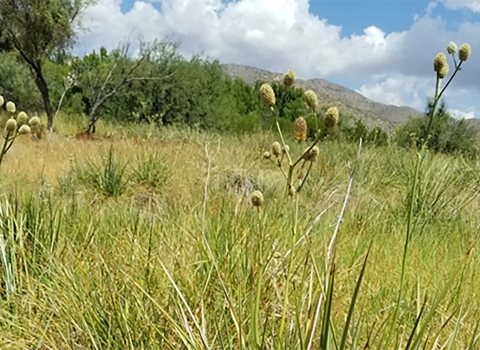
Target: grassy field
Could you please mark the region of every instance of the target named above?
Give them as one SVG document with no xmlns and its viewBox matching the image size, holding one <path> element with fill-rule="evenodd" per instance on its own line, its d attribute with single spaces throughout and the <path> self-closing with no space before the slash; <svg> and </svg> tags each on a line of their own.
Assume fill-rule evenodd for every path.
<svg viewBox="0 0 480 350">
<path fill-rule="evenodd" d="M 416 154 L 391 146 L 379 149 L 363 146 L 339 230 L 327 272 L 326 256 L 348 188 L 349 167 L 357 157 L 358 145 L 333 142 L 320 143 L 320 153 L 303 190 L 283 207 L 284 179 L 276 167 L 261 156 L 277 138 L 275 134 L 252 135 L 236 138 L 169 129 L 158 130 L 147 127 L 123 128 L 100 124 L 96 140 L 78 140 L 71 136 L 79 128 L 72 121 L 58 121 L 58 132 L 33 143 L 31 136 L 20 137 L 5 157 L 0 173 L 1 267 L 0 348 L 5 349 L 212 349 L 269 348 L 274 349 L 339 348 L 344 333 L 346 349 L 476 349 L 477 323 L 480 318 L 478 237 L 480 224 L 478 194 L 480 182 L 479 163 L 427 153 L 419 174 L 418 197 L 413 208 L 414 227 L 406 257 L 403 293 L 399 296 L 409 208 L 408 195 L 415 168 Z M 264 194 L 265 204 L 257 209 L 228 188 L 233 173 L 244 175 Z M 365 260 L 366 265 L 353 312 L 349 309 Z M 286 130 L 286 139 L 293 152 L 299 153 L 304 146 L 296 146 Z M 321 291 L 327 275 L 331 289 Z M 323 300 L 316 314 L 320 294 Z M 344 331 L 349 314 L 352 320 Z"/>
</svg>

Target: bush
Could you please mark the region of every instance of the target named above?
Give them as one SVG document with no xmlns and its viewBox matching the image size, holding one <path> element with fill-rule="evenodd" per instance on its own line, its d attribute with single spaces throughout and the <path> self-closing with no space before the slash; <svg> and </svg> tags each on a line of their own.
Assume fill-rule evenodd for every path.
<svg viewBox="0 0 480 350">
<path fill-rule="evenodd" d="M 474 156 L 478 150 L 478 131 L 472 127 L 464 120 L 458 120 L 450 116 L 447 110 L 445 102 L 442 101 L 433 119 L 429 134 L 427 145 L 430 150 L 437 153 L 454 154 L 462 154 L 468 156 Z M 428 111 L 433 106 L 430 100 L 427 106 L 427 112 L 425 116 L 415 118 L 411 118 L 402 126 L 397 129 L 395 133 L 395 141 L 399 146 L 408 148 L 411 147 L 420 148 L 426 137 L 429 122 Z"/>
</svg>

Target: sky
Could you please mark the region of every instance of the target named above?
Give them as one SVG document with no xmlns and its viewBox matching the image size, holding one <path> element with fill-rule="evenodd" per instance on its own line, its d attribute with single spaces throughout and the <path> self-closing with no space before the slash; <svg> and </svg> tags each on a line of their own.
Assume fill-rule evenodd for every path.
<svg viewBox="0 0 480 350">
<path fill-rule="evenodd" d="M 480 0 L 228 0 L 97 0 L 96 5 L 89 7 L 82 16 L 82 23 L 86 31 L 80 33 L 75 51 L 80 54 L 97 50 L 102 46 L 110 50 L 129 38 L 133 45 L 140 37 L 147 41 L 168 39 L 180 43 L 180 52 L 187 57 L 198 54 L 227 63 L 245 64 L 280 73 L 292 68 L 300 79 L 321 78 L 348 87 L 375 101 L 387 104 L 412 107 L 421 111 L 425 110 L 426 98 L 434 95 L 435 75 L 432 62 L 437 53 L 445 52 L 449 42 L 454 41 L 459 48 L 465 42 L 470 44 L 472 51 L 470 58 L 464 63 L 444 94 L 447 106 L 454 116 L 460 118 L 480 118 Z M 454 70 L 453 58 L 448 56 L 451 76 Z"/>
</svg>

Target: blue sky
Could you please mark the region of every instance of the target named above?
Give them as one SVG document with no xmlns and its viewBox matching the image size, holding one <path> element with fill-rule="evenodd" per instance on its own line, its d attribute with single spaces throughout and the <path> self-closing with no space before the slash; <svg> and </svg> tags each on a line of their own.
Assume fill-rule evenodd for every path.
<svg viewBox="0 0 480 350">
<path fill-rule="evenodd" d="M 480 83 L 474 74 L 480 70 L 480 60 L 476 54 L 480 45 L 480 0 L 369 0 L 229 0 L 98 0 L 97 5 L 87 10 L 83 19 L 90 31 L 80 36 L 79 51 L 89 51 L 103 45 L 112 49 L 123 39 L 141 36 L 148 41 L 168 37 L 180 40 L 182 53 L 188 55 L 204 53 L 223 62 L 247 64 L 278 72 L 294 69 L 300 78 L 323 78 L 355 90 L 372 99 L 387 104 L 408 105 L 423 111 L 426 96 L 433 93 L 434 75 L 432 68 L 433 57 L 440 51 L 444 52 L 449 41 L 454 40 L 458 46 L 467 41 L 472 47 L 472 56 L 449 88 L 446 98 L 449 108 L 459 116 L 480 118 Z M 453 60 L 449 64 L 453 71 Z"/>
</svg>

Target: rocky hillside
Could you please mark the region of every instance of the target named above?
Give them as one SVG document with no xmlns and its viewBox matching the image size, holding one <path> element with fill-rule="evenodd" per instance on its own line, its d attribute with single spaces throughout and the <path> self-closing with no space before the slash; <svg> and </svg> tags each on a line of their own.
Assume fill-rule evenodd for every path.
<svg viewBox="0 0 480 350">
<path fill-rule="evenodd" d="M 313 90 L 317 93 L 320 105 L 336 105 L 339 109 L 350 112 L 361 119 L 368 127 L 379 125 L 382 129 L 390 131 L 396 126 L 404 122 L 411 116 L 417 116 L 421 115 L 421 111 L 408 107 L 399 107 L 391 105 L 387 105 L 373 101 L 354 91 L 337 84 L 332 83 L 326 80 L 320 79 L 301 80 L 297 80 L 296 85 L 304 88 Z M 224 67 L 226 73 L 231 76 L 240 78 L 249 83 L 253 84 L 256 80 L 260 79 L 271 82 L 274 81 L 281 81 L 283 77 L 283 73 L 275 73 L 249 66 L 234 64 L 226 64 Z"/>
</svg>

